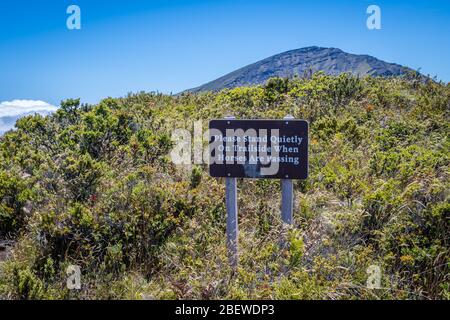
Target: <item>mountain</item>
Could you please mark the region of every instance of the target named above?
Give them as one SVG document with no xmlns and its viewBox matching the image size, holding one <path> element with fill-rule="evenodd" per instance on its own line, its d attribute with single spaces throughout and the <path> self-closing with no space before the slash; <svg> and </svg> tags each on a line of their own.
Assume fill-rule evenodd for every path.
<svg viewBox="0 0 450 320">
<path fill-rule="evenodd" d="M 270 78 L 275 77 L 287 77 L 291 78 L 296 75 L 301 77 L 311 72 L 323 71 L 327 74 L 332 75 L 337 75 L 343 73 L 351 73 L 358 76 L 364 76 L 368 75 L 385 77 L 402 75 L 412 70 L 397 64 L 388 63 L 368 55 L 357 55 L 348 53 L 336 48 L 326 48 L 314 46 L 293 50 L 278 54 L 242 68 L 201 86 L 186 91 L 189 92 L 216 91 L 226 88 L 232 88 L 242 86 L 256 85 L 264 83 Z"/>
</svg>

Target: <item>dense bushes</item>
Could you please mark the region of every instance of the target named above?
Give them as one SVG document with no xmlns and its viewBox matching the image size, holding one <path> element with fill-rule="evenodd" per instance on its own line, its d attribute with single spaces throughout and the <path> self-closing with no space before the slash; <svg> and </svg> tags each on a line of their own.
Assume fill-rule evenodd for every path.
<svg viewBox="0 0 450 320">
<path fill-rule="evenodd" d="M 450 86 L 411 77 L 403 79 L 357 78 L 347 75 L 333 77 L 318 73 L 306 79 L 272 79 L 264 86 L 226 90 L 219 93 L 187 94 L 172 96 L 150 93 L 131 94 L 124 98 L 103 100 L 97 105 L 82 105 L 79 100 L 66 100 L 52 117 L 30 116 L 17 121 L 17 129 L 0 137 L 0 239 L 14 240 L 15 247 L 8 260 L 0 263 L 0 297 L 27 299 L 52 298 L 275 298 L 286 299 L 399 298 L 450 298 L 449 122 Z M 309 120 L 311 125 L 310 179 L 295 184 L 296 203 L 294 228 L 288 231 L 281 225 L 279 214 L 280 191 L 278 181 L 241 181 L 239 185 L 240 267 L 235 275 L 228 267 L 225 243 L 224 183 L 208 176 L 205 164 L 183 169 L 170 163 L 171 131 L 176 128 L 192 129 L 193 121 L 201 119 L 205 130 L 208 119 L 223 117 L 230 114 L 242 118 L 281 118 L 288 114 Z M 83 290 L 71 293 L 65 287 L 65 269 L 70 263 L 82 266 Z M 374 264 L 382 269 L 382 289 L 373 290 L 366 287 L 367 270 Z M 288 246 L 280 246 L 280 236 L 286 239 Z"/>
<path fill-rule="evenodd" d="M 0 234 L 4 237 L 21 229 L 24 225 L 26 217 L 29 212 L 29 207 L 28 202 L 32 195 L 32 191 L 24 180 L 19 177 L 12 172 L 8 172 L 1 170 L 0 171 Z"/>
</svg>

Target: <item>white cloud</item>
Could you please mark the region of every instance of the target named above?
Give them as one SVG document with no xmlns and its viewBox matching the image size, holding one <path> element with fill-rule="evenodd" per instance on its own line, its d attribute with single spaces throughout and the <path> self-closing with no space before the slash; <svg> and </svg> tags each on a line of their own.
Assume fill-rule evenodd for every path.
<svg viewBox="0 0 450 320">
<path fill-rule="evenodd" d="M 14 100 L 12 101 L 5 101 L 0 103 L 0 135 L 5 132 L 13 128 L 17 119 L 24 116 L 37 113 L 43 115 L 47 115 L 57 110 L 58 108 L 43 101 L 27 100 Z"/>
<path fill-rule="evenodd" d="M 0 103 L 0 118 L 5 117 L 17 116 L 22 115 L 33 113 L 42 113 L 47 114 L 56 111 L 57 107 L 51 105 L 43 101 L 27 100 L 14 100 L 12 101 L 6 101 Z"/>
</svg>

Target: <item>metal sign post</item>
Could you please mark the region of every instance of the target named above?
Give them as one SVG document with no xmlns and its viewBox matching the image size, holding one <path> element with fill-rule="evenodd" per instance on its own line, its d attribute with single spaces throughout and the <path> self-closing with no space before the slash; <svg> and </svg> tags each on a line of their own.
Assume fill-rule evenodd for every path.
<svg viewBox="0 0 450 320">
<path fill-rule="evenodd" d="M 283 223 L 291 225 L 292 223 L 293 225 L 293 180 L 287 179 L 283 179 L 281 182 L 282 191 L 281 210 L 281 215 Z"/>
<path fill-rule="evenodd" d="M 281 208 L 281 215 L 283 223 L 291 225 L 293 222 L 293 179 L 282 179 L 281 182 L 282 193 Z M 291 120 L 296 119 L 292 116 L 289 115 L 284 118 L 284 120 Z M 286 121 L 287 126 L 289 123 L 289 121 Z"/>
<path fill-rule="evenodd" d="M 237 269 L 238 263 L 238 214 L 237 197 L 237 178 L 226 178 L 226 199 L 227 221 L 226 231 L 227 235 L 227 245 L 229 257 L 229 261 L 231 266 L 234 271 Z M 235 117 L 231 116 L 225 119 L 235 119 Z"/>
<path fill-rule="evenodd" d="M 238 218 L 237 195 L 237 178 L 226 178 L 226 198 L 227 220 L 227 245 L 229 253 L 229 259 L 231 267 L 236 271 L 238 264 Z"/>
</svg>

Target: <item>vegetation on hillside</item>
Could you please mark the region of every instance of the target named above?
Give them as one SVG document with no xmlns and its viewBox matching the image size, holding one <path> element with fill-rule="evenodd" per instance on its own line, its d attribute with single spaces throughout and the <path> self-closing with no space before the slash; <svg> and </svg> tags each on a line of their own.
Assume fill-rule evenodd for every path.
<svg viewBox="0 0 450 320">
<path fill-rule="evenodd" d="M 0 262 L 0 298 L 15 299 L 219 299 L 450 299 L 450 205 L 449 200 L 450 138 L 450 85 L 423 80 L 413 75 L 402 78 L 357 78 L 347 75 L 333 77 L 318 73 L 308 79 L 271 79 L 263 86 L 237 88 L 220 92 L 174 96 L 152 93 L 131 94 L 124 98 L 103 100 L 97 105 L 84 105 L 78 100 L 66 100 L 55 114 L 47 117 L 29 116 L 18 120 L 16 129 L 0 137 L 0 240 L 12 241 L 12 250 Z M 207 166 L 177 167 L 170 160 L 172 130 L 179 128 L 193 129 L 193 122 L 202 119 L 205 131 L 209 120 L 231 114 L 238 118 L 282 118 L 288 114 L 310 121 L 310 179 L 295 182 L 295 224 L 289 230 L 280 223 L 280 182 L 270 180 L 239 180 L 240 266 L 235 274 L 228 266 L 225 239 L 224 181 L 209 177 Z M 73 264 L 82 269 L 82 291 L 71 291 L 66 288 L 66 267 Z M 368 267 L 378 265 L 382 272 L 381 289 L 367 289 Z"/>
</svg>

